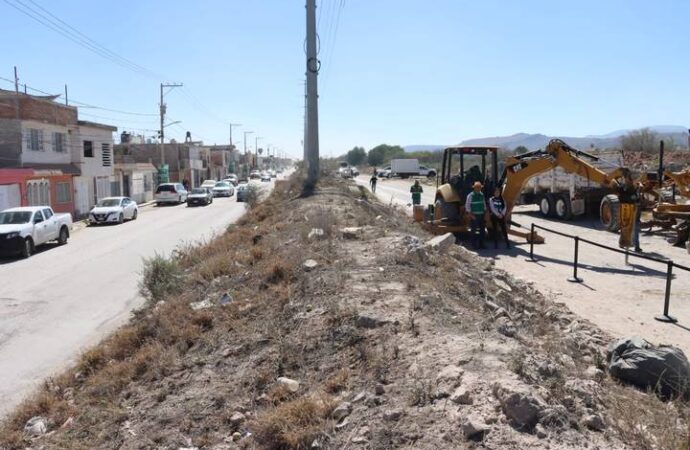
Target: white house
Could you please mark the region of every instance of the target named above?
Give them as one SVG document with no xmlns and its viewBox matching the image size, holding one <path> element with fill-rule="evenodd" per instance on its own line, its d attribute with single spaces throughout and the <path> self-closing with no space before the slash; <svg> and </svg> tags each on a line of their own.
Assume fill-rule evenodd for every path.
<svg viewBox="0 0 690 450">
<path fill-rule="evenodd" d="M 113 132 L 117 131 L 116 127 L 92 122 L 79 120 L 77 126 L 75 136 L 75 143 L 71 148 L 72 163 L 80 169 L 82 175 L 74 177 L 75 199 L 75 209 L 78 216 L 86 214 L 93 205 L 100 199 L 118 193 L 119 187 L 113 188 L 113 183 L 118 183 L 114 173 L 113 138 Z"/>
</svg>

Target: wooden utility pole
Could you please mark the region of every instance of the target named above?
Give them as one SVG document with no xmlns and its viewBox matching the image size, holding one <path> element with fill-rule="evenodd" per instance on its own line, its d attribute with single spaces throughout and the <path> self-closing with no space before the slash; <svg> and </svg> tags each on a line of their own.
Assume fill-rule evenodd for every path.
<svg viewBox="0 0 690 450">
<path fill-rule="evenodd" d="M 164 130 L 165 126 L 164 124 L 165 114 L 167 110 L 167 106 L 164 102 L 164 88 L 170 88 L 181 87 L 184 85 L 173 83 L 174 84 L 165 83 L 161 83 L 160 86 L 160 159 L 161 161 L 160 166 L 162 170 L 165 164 L 164 143 Z M 168 180 L 163 181 L 167 182 Z"/>
<path fill-rule="evenodd" d="M 317 54 L 316 13 L 316 0 L 307 0 L 306 5 L 306 41 L 307 53 L 306 58 L 307 98 L 307 138 L 306 147 L 308 171 L 308 182 L 313 185 L 318 180 L 319 172 L 319 148 L 318 125 L 318 90 L 317 81 L 320 64 Z"/>
</svg>

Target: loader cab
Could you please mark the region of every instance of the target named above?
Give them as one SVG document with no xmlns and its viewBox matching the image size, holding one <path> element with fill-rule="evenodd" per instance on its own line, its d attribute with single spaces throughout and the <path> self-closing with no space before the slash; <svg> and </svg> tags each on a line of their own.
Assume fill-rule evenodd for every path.
<svg viewBox="0 0 690 450">
<path fill-rule="evenodd" d="M 477 181 L 482 182 L 484 194 L 489 198 L 499 181 L 498 152 L 498 147 L 490 146 L 463 146 L 461 147 L 448 147 L 444 151 L 441 175 L 441 185 L 449 184 L 460 198 L 464 199 L 472 189 L 473 183 Z"/>
</svg>

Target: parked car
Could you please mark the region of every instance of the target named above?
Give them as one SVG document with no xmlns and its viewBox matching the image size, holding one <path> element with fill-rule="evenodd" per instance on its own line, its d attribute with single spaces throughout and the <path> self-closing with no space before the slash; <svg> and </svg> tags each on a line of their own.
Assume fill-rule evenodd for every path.
<svg viewBox="0 0 690 450">
<path fill-rule="evenodd" d="M 187 198 L 187 206 L 189 207 L 197 205 L 210 205 L 213 201 L 213 194 L 211 190 L 203 187 L 193 188 L 188 197 Z"/>
<path fill-rule="evenodd" d="M 352 177 L 357 177 L 361 174 L 360 173 L 356 166 L 352 166 L 351 169 L 351 173 Z"/>
<path fill-rule="evenodd" d="M 234 185 L 232 186 L 237 186 L 239 181 L 238 176 L 234 174 L 228 174 L 223 181 L 227 181 Z"/>
<path fill-rule="evenodd" d="M 249 191 L 249 185 L 246 183 L 240 183 L 237 187 L 237 201 L 240 202 L 245 202 L 247 198 Z"/>
<path fill-rule="evenodd" d="M 11 208 L 0 212 L 0 253 L 14 255 L 18 254 L 25 258 L 30 257 L 34 252 L 36 247 L 51 241 L 56 241 L 61 245 L 66 244 L 72 227 L 72 218 L 69 213 L 55 214 L 51 208 L 46 206 L 36 206 L 34 207 L 23 207 Z"/>
<path fill-rule="evenodd" d="M 214 197 L 230 197 L 234 195 L 234 188 L 232 184 L 225 181 L 221 181 L 216 183 L 212 190 Z"/>
<path fill-rule="evenodd" d="M 276 171 L 271 169 L 271 170 L 268 171 L 269 174 L 271 178 L 276 178 L 277 176 L 277 175 Z"/>
<path fill-rule="evenodd" d="M 271 181 L 271 177 L 269 173 L 264 171 L 264 172 L 261 173 L 260 178 L 261 182 L 269 182 Z"/>
<path fill-rule="evenodd" d="M 377 169 L 377 176 L 380 178 L 390 178 L 391 176 L 391 167 L 389 166 L 386 167 L 381 169 Z"/>
<path fill-rule="evenodd" d="M 132 220 L 136 220 L 138 213 L 138 205 L 134 201 L 127 197 L 109 197 L 99 200 L 89 213 L 88 220 L 90 225 L 109 223 L 116 223 L 121 224 L 127 219 Z"/>
<path fill-rule="evenodd" d="M 252 179 L 260 179 L 261 177 L 261 172 L 257 170 L 254 170 L 250 172 L 249 178 Z"/>
<path fill-rule="evenodd" d="M 420 165 L 418 174 L 419 176 L 423 176 L 428 178 L 432 178 L 436 177 L 437 173 L 435 169 Z"/>
<path fill-rule="evenodd" d="M 182 204 L 180 203 L 186 202 L 188 196 L 188 192 L 181 183 L 165 183 L 158 186 L 156 193 L 154 198 L 158 206 L 165 203 Z"/>
<path fill-rule="evenodd" d="M 200 187 L 205 188 L 212 190 L 215 185 L 218 182 L 215 180 L 204 180 Z"/>
</svg>

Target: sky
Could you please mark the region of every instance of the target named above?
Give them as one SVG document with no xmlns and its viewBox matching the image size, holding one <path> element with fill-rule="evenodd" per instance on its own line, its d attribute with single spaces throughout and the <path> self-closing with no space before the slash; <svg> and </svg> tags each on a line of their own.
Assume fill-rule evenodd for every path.
<svg viewBox="0 0 690 450">
<path fill-rule="evenodd" d="M 545 0 L 317 0 L 321 69 L 319 73 L 319 126 L 321 155 L 335 157 L 358 145 L 368 149 L 379 144 L 453 144 L 469 138 L 536 132 L 553 135 L 582 136 L 653 125 L 687 125 L 690 101 L 687 21 L 690 16 L 690 2 L 683 0 L 580 0 L 576 2 Z M 304 0 L 97 0 L 0 0 L 4 37 L 0 42 L 0 77 L 11 79 L 16 65 L 22 85 L 60 95 L 67 83 L 70 100 L 99 107 L 80 109 L 80 118 L 116 125 L 119 130 L 154 136 L 159 125 L 157 116 L 161 81 L 185 84 L 167 92 L 168 122 L 182 121 L 165 129 L 167 137 L 183 140 L 186 131 L 209 144 L 229 143 L 229 122 L 243 124 L 233 129 L 233 141 L 242 149 L 244 132 L 249 131 L 247 147 L 268 145 L 289 155 L 301 156 L 304 117 L 305 15 Z M 83 42 L 101 49 L 99 54 L 72 41 L 15 9 L 49 12 Z M 0 88 L 11 89 L 13 85 L 0 79 Z"/>
</svg>

